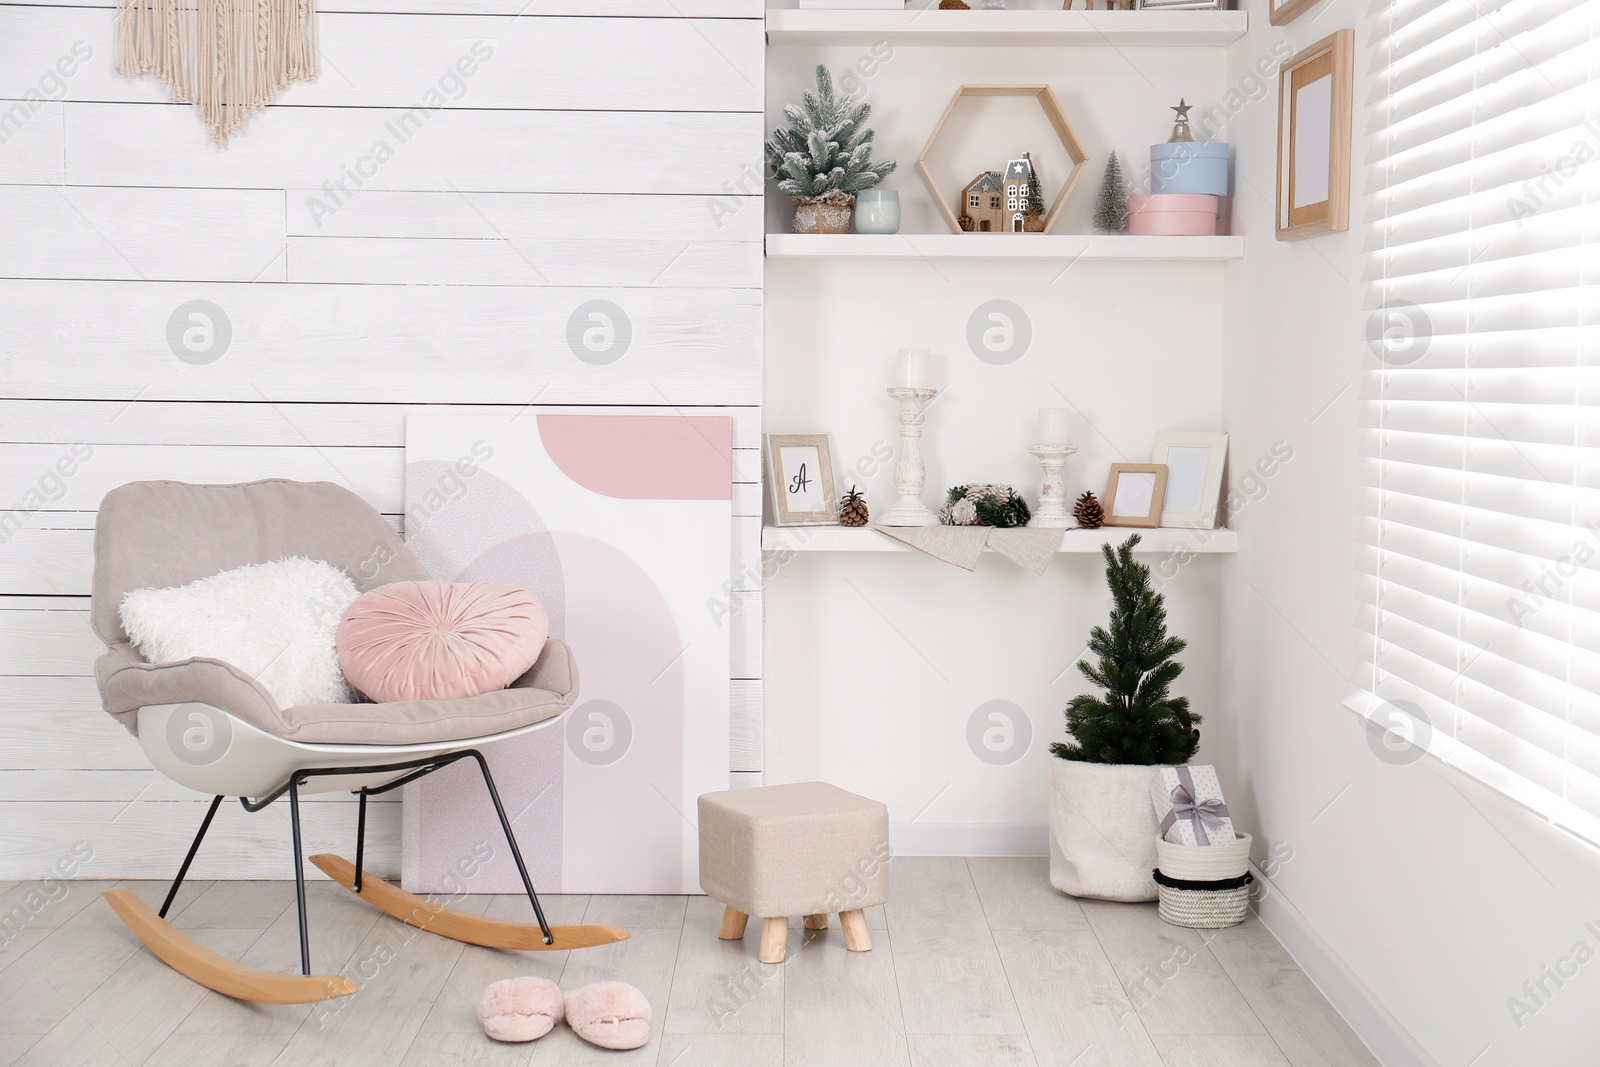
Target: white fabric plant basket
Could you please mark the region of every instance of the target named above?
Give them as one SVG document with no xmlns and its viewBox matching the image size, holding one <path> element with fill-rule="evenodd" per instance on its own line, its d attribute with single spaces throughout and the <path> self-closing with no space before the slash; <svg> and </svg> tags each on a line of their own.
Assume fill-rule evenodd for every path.
<svg viewBox="0 0 1600 1067">
<path fill-rule="evenodd" d="M 1075 896 L 1121 901 L 1151 901 L 1159 894 L 1150 873 L 1156 865 L 1155 843 L 1159 827 L 1150 798 L 1154 767 L 1089 763 L 1053 759 L 1050 806 L 1050 881 L 1055 888 Z"/>
</svg>

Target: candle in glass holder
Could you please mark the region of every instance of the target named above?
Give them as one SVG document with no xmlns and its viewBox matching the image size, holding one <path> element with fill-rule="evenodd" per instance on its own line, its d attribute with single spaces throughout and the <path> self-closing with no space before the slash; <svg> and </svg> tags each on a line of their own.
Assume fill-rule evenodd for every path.
<svg viewBox="0 0 1600 1067">
<path fill-rule="evenodd" d="M 1038 410 L 1038 429 L 1035 444 L 1054 446 L 1066 445 L 1070 443 L 1069 410 L 1064 408 L 1043 408 Z"/>
<path fill-rule="evenodd" d="M 899 388 L 929 388 L 929 351 L 911 349 L 898 351 L 892 382 L 893 386 Z"/>
</svg>

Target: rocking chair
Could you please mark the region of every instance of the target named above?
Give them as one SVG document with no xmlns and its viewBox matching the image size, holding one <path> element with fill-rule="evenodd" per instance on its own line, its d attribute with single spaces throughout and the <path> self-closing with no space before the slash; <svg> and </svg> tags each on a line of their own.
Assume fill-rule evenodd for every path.
<svg viewBox="0 0 1600 1067">
<path fill-rule="evenodd" d="M 578 695 L 577 669 L 567 645 L 551 638 L 533 667 L 507 689 L 462 699 L 281 707 L 255 679 L 231 664 L 208 658 L 149 664 L 131 645 L 118 611 L 123 597 L 133 589 L 177 586 L 238 566 L 298 555 L 343 568 L 362 592 L 395 581 L 425 580 L 431 577 L 379 513 L 351 492 L 331 484 L 270 480 L 234 485 L 199 485 L 159 481 L 129 483 L 105 495 L 97 520 L 91 613 L 93 628 L 110 649 L 95 665 L 104 708 L 134 734 L 155 768 L 180 784 L 214 797 L 158 913 L 126 889 L 109 889 L 104 894 L 123 922 L 160 959 L 202 985 L 234 998 L 273 1003 L 304 1003 L 352 994 L 357 988 L 340 974 L 312 975 L 299 806 L 304 794 L 348 789 L 359 797 L 354 864 L 329 853 L 309 858 L 335 882 L 402 922 L 464 942 L 502 949 L 561 950 L 612 943 L 629 937 L 625 930 L 603 925 L 552 927 L 547 923 L 480 746 L 558 723 Z M 476 761 L 533 910 L 537 925 L 488 919 L 423 900 L 362 870 L 367 800 L 463 759 Z M 164 921 L 223 799 L 236 796 L 246 811 L 259 812 L 286 795 L 289 802 L 302 974 L 297 976 L 251 968 L 213 953 Z"/>
</svg>

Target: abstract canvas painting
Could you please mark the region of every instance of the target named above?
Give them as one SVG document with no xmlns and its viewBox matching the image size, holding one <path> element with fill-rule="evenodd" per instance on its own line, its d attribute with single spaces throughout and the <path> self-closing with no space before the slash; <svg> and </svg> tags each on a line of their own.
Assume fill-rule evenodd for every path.
<svg viewBox="0 0 1600 1067">
<path fill-rule="evenodd" d="M 730 572 L 732 423 L 725 417 L 566 408 L 559 412 L 510 414 L 498 419 L 455 413 L 410 415 L 406 432 L 405 538 L 437 579 L 511 582 L 535 592 L 549 613 L 552 637 L 568 642 L 578 665 L 582 691 L 563 721 L 486 750 L 536 889 L 544 893 L 697 893 L 695 802 L 699 793 L 728 787 L 729 634 L 707 604 L 719 597 Z M 405 787 L 402 883 L 420 893 L 520 893 L 520 880 L 470 760 Z"/>
</svg>

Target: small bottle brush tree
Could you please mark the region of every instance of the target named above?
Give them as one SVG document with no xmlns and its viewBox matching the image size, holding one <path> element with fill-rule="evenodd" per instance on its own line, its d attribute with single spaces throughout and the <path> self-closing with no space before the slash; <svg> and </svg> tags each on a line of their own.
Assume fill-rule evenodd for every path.
<svg viewBox="0 0 1600 1067">
<path fill-rule="evenodd" d="M 1116 233 L 1125 231 L 1128 227 L 1127 190 L 1117 155 L 1113 150 L 1108 159 L 1093 216 L 1093 223 L 1096 229 L 1104 233 Z"/>
<path fill-rule="evenodd" d="M 873 130 L 863 125 L 870 112 L 870 105 L 835 96 L 831 76 L 823 65 L 816 67 L 817 90 L 804 93 L 802 104 L 784 108 L 789 125 L 776 129 L 765 146 L 767 163 L 778 179 L 779 190 L 796 200 L 846 205 L 853 203 L 856 194 L 877 185 L 897 167 L 894 161 L 871 163 Z"/>
<path fill-rule="evenodd" d="M 1042 190 L 1042 186 L 1035 167 L 1031 172 L 1025 186 L 1025 192 L 1027 199 L 1027 225 L 1030 230 L 1042 231 L 1045 206 Z"/>
<path fill-rule="evenodd" d="M 1135 534 L 1114 551 L 1108 543 L 1102 546 L 1114 605 L 1108 627 L 1094 627 L 1088 649 L 1098 656 L 1098 663 L 1078 662 L 1081 673 L 1104 691 L 1101 695 L 1083 694 L 1071 699 L 1066 710 L 1067 729 L 1073 741 L 1052 743 L 1051 753 L 1065 760 L 1103 764 L 1180 765 L 1192 758 L 1198 749 L 1200 716 L 1190 713 L 1187 698 L 1170 696 L 1169 687 L 1184 669 L 1174 657 L 1186 648 L 1186 641 L 1167 635 L 1164 597 L 1151 587 L 1149 567 L 1134 560 L 1132 551 L 1141 539 Z"/>
</svg>

